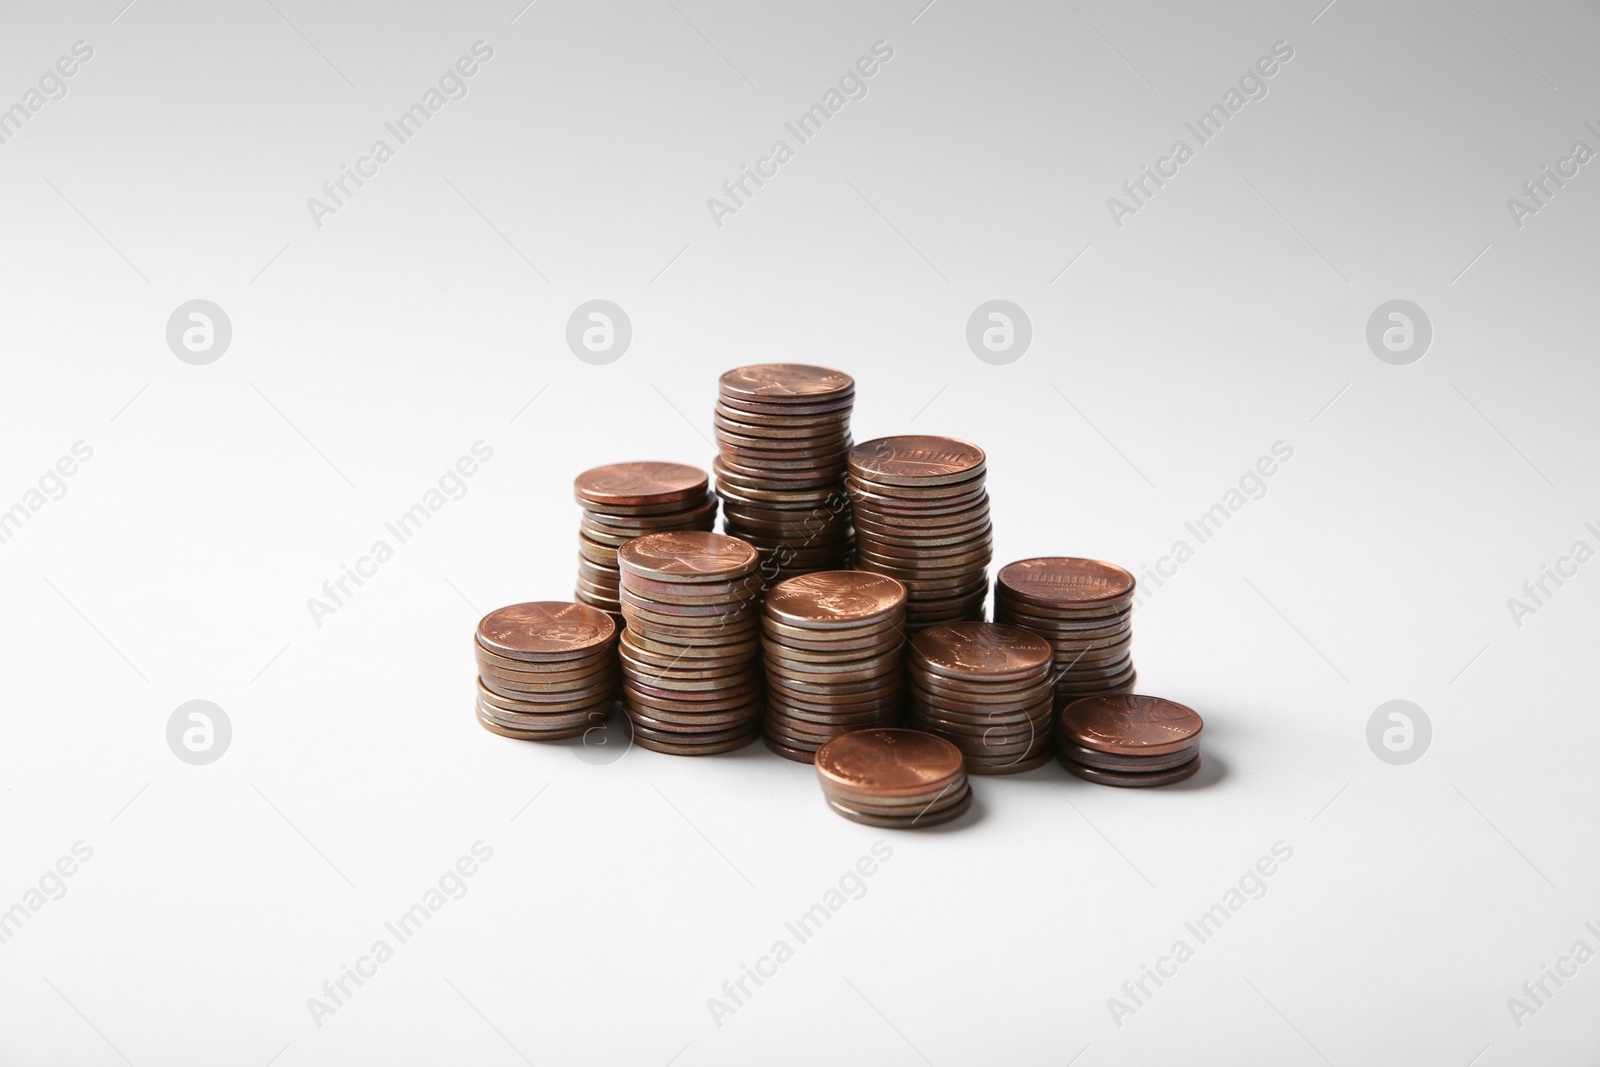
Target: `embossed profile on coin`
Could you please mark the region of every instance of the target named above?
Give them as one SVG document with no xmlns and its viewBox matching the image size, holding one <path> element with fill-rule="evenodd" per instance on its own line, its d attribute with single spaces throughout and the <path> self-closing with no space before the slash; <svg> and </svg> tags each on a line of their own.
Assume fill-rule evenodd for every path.
<svg viewBox="0 0 1600 1067">
<path fill-rule="evenodd" d="M 585 471 L 574 479 L 574 492 L 581 502 L 634 506 L 673 502 L 690 499 L 704 492 L 708 483 L 708 476 L 703 470 L 689 465 L 666 462 L 627 462 L 606 465 Z"/>
<path fill-rule="evenodd" d="M 928 627 L 914 638 L 912 648 L 938 673 L 979 674 L 996 678 L 1022 675 L 1047 669 L 1052 659 L 1052 647 L 1047 641 L 1030 631 L 1011 625 L 983 622 L 959 622 Z"/>
<path fill-rule="evenodd" d="M 705 531 L 669 531 L 636 538 L 625 543 L 618 551 L 619 566 L 626 572 L 669 581 L 706 581 L 739 577 L 755 567 L 759 555 L 751 545 L 737 538 Z"/>
<path fill-rule="evenodd" d="M 905 485 L 954 483 L 982 473 L 985 466 L 985 453 L 978 446 L 952 438 L 926 435 L 907 435 L 872 440 L 855 446 L 848 456 L 851 469 L 868 480 Z"/>
<path fill-rule="evenodd" d="M 1163 698 L 1131 694 L 1086 697 L 1062 708 L 1060 724 L 1065 735 L 1084 747 L 1118 755 L 1159 755 L 1174 752 L 1197 745 L 1204 724 L 1200 716 L 1190 708 Z"/>
<path fill-rule="evenodd" d="M 767 612 L 793 624 L 862 622 L 887 615 L 904 605 L 907 595 L 906 587 L 893 578 L 868 572 L 844 570 L 816 572 L 782 581 L 769 592 L 766 602 Z"/>
<path fill-rule="evenodd" d="M 802 364 L 776 363 L 747 366 L 726 372 L 719 378 L 719 387 L 723 395 L 754 400 L 785 398 L 824 399 L 854 389 L 854 379 L 846 373 L 824 367 Z"/>
<path fill-rule="evenodd" d="M 529 602 L 500 608 L 486 615 L 478 624 L 477 639 L 487 649 L 507 658 L 527 660 L 557 659 L 573 657 L 602 648 L 616 637 L 616 624 L 607 613 L 585 605 L 567 602 Z"/>
<path fill-rule="evenodd" d="M 832 739 L 817 752 L 816 765 L 819 777 L 860 792 L 890 795 L 902 792 L 921 792 L 964 773 L 964 759 L 960 750 L 944 738 L 914 730 L 886 728 L 855 731 Z"/>
<path fill-rule="evenodd" d="M 1014 562 L 1001 569 L 996 578 L 1003 590 L 1022 600 L 1050 606 L 1100 603 L 1132 596 L 1136 583 L 1134 576 L 1123 568 L 1097 560 L 1066 557 L 1043 557 Z"/>
</svg>

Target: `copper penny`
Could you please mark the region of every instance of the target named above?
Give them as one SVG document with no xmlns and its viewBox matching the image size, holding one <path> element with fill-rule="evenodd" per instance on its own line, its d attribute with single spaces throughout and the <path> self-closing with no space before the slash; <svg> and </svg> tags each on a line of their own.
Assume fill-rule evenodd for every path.
<svg viewBox="0 0 1600 1067">
<path fill-rule="evenodd" d="M 861 794 L 891 796 L 934 792 L 963 773 L 963 757 L 959 750 L 945 739 L 919 731 L 887 728 L 851 732 L 831 741 L 818 752 L 816 765 L 821 780 Z"/>
<path fill-rule="evenodd" d="M 768 402 L 791 400 L 809 402 L 831 399 L 854 390 L 854 379 L 846 373 L 819 366 L 791 363 L 774 363 L 746 366 L 725 372 L 718 380 L 719 395 Z"/>
<path fill-rule="evenodd" d="M 1116 565 L 1095 560 L 1069 557 L 1043 557 L 1014 562 L 1000 569 L 996 582 L 1016 600 L 1045 607 L 1085 607 L 1119 600 L 1133 595 L 1136 583 L 1132 574 Z"/>
<path fill-rule="evenodd" d="M 1076 762 L 1064 756 L 1059 758 L 1063 766 L 1070 774 L 1101 784 L 1123 787 L 1153 787 L 1176 783 L 1191 778 L 1201 767 L 1201 757 L 1197 753 L 1191 760 L 1176 767 L 1157 771 L 1122 771 L 1096 767 Z"/>
<path fill-rule="evenodd" d="M 1164 698 L 1130 694 L 1090 697 L 1070 703 L 1062 709 L 1060 723 L 1063 736 L 1083 746 L 1116 755 L 1161 755 L 1174 752 L 1195 744 L 1203 729 L 1203 719 L 1192 709 Z"/>
<path fill-rule="evenodd" d="M 623 572 L 667 582 L 725 582 L 741 577 L 753 569 L 758 561 L 756 551 L 748 544 L 726 535 L 697 531 L 676 531 L 652 534 L 634 539 L 620 549 L 618 555 L 619 566 Z"/>
<path fill-rule="evenodd" d="M 581 658 L 608 644 L 616 638 L 617 626 L 606 614 L 586 605 L 567 602 L 530 602 L 500 608 L 483 617 L 477 628 L 477 639 L 488 650 L 506 658 L 529 661 L 548 661 Z"/>
<path fill-rule="evenodd" d="M 574 491 L 580 502 L 592 501 L 601 504 L 615 504 L 629 506 L 659 504 L 690 499 L 705 492 L 708 482 L 707 474 L 698 468 L 683 464 L 662 462 L 626 462 L 602 466 L 583 472 L 574 480 Z"/>
<path fill-rule="evenodd" d="M 1022 678 L 1047 669 L 1052 660 L 1052 649 L 1044 639 L 1024 629 L 997 623 L 961 622 L 933 627 L 918 634 L 911 644 L 913 661 L 938 674 L 959 678 L 976 676 L 998 680 Z"/>
<path fill-rule="evenodd" d="M 984 470 L 985 458 L 983 450 L 974 445 L 947 437 L 908 435 L 874 440 L 857 445 L 850 454 L 851 467 L 872 481 L 909 486 L 958 482 L 974 476 Z"/>
</svg>

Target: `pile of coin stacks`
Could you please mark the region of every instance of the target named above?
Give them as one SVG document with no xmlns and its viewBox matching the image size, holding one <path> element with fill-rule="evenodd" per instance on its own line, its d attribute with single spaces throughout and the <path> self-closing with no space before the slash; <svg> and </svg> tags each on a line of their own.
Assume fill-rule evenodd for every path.
<svg viewBox="0 0 1600 1067">
<path fill-rule="evenodd" d="M 976 446 L 949 438 L 929 436 L 901 436 L 865 442 L 850 451 L 847 483 L 857 536 L 855 568 L 895 577 L 908 588 L 907 627 L 911 634 L 937 623 L 982 619 L 992 547 L 984 452 Z"/>
<path fill-rule="evenodd" d="M 1051 678 L 1052 649 L 1043 638 L 1018 627 L 985 622 L 966 622 L 929 627 L 914 638 L 909 656 L 911 724 L 949 740 L 963 751 L 970 774 L 1008 774 L 1034 769 L 1049 762 L 1054 719 Z"/>
<path fill-rule="evenodd" d="M 769 364 L 738 368 L 721 375 L 713 425 L 720 453 L 713 466 L 724 507 L 724 531 L 754 545 L 763 556 L 763 571 L 769 580 L 848 566 L 853 545 L 848 500 L 842 490 L 846 458 L 852 444 L 849 422 L 854 400 L 854 381 L 849 375 L 825 368 L 798 364 Z"/>
<path fill-rule="evenodd" d="M 487 614 L 477 625 L 474 649 L 479 673 L 476 710 L 479 724 L 495 734 L 525 740 L 554 740 L 577 736 L 605 720 L 615 699 L 617 680 L 616 646 L 618 628 L 609 615 L 587 605 L 563 602 L 534 602 L 508 606 Z"/>
<path fill-rule="evenodd" d="M 812 762 L 816 749 L 841 733 L 898 724 L 904 692 L 903 654 L 906 589 L 892 578 L 860 571 L 820 571 L 783 581 L 766 593 L 762 644 L 766 673 L 765 741 L 774 752 L 800 762 Z"/>
<path fill-rule="evenodd" d="M 760 587 L 757 550 L 741 540 L 711 532 L 681 531 L 651 534 L 628 541 L 618 551 L 621 611 L 627 622 L 620 647 L 624 701 L 636 744 L 643 748 L 680 755 L 706 755 L 736 749 L 756 739 L 763 693 L 759 659 Z"/>
<path fill-rule="evenodd" d="M 1135 578 L 1127 571 L 1114 565 L 1090 559 L 1054 557 L 1029 559 L 1009 564 L 999 571 L 995 585 L 994 620 L 1027 628 L 1048 640 L 1053 647 L 1058 704 L 1084 696 L 1131 692 L 1137 677 L 1131 656 L 1131 627 Z"/>
<path fill-rule="evenodd" d="M 693 466 L 661 462 L 628 462 L 597 467 L 580 474 L 574 481 L 575 500 L 584 509 L 580 524 L 577 600 L 609 612 L 620 621 L 617 549 L 628 540 L 644 534 L 672 530 L 713 530 L 717 499 L 708 493 L 707 473 Z"/>
<path fill-rule="evenodd" d="M 829 807 L 846 818 L 872 826 L 907 829 L 935 825 L 958 817 L 970 807 L 972 793 L 960 750 L 938 736 L 913 730 L 881 728 L 849 732 L 830 741 L 817 751 L 815 761 L 819 781 Z"/>
<path fill-rule="evenodd" d="M 1063 767 L 1076 776 L 1103 784 L 1127 787 L 1159 786 L 1181 781 L 1195 774 L 1200 766 L 1200 738 L 1204 724 L 1200 716 L 1190 708 L 1162 698 L 1130 694 L 1085 697 L 1062 708 L 1057 735 L 1058 752 Z"/>
</svg>

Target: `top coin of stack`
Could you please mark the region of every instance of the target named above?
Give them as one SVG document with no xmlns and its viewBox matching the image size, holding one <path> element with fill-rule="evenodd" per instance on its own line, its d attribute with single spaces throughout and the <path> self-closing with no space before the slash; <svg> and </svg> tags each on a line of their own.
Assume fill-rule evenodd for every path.
<svg viewBox="0 0 1600 1067">
<path fill-rule="evenodd" d="M 553 740 L 576 736 L 605 721 L 615 697 L 617 674 L 615 647 L 618 628 L 608 615 L 587 605 L 561 602 L 532 602 L 503 607 L 485 616 L 478 624 L 473 645 L 478 667 L 477 714 L 480 724 L 493 733 L 525 740 Z"/>
<path fill-rule="evenodd" d="M 828 742 L 817 751 L 815 761 L 819 782 L 829 807 L 846 818 L 872 826 L 907 829 L 935 825 L 958 817 L 970 806 L 972 795 L 961 750 L 942 738 L 915 730 L 882 728 L 850 732 Z"/>
<path fill-rule="evenodd" d="M 1049 762 L 1054 714 L 1051 677 L 1052 649 L 1043 638 L 1019 627 L 987 622 L 963 622 L 929 627 L 917 635 L 908 654 L 911 718 L 913 725 L 946 738 L 963 751 L 970 774 L 1012 774 L 1034 769 Z"/>
<path fill-rule="evenodd" d="M 766 744 L 781 756 L 801 762 L 812 762 L 815 750 L 837 735 L 870 727 L 893 726 L 899 721 L 904 695 L 904 587 L 893 578 L 859 571 L 819 571 L 785 580 L 766 593 L 764 611 L 763 649 L 767 684 L 765 724 Z"/>
<path fill-rule="evenodd" d="M 848 566 L 851 548 L 850 514 L 842 483 L 851 440 L 849 423 L 854 397 L 854 381 L 849 375 L 822 367 L 799 364 L 763 364 L 734 369 L 721 376 L 713 424 L 720 453 L 713 465 L 719 494 L 724 500 L 724 531 L 755 546 L 762 554 L 764 572 L 770 580 Z"/>
<path fill-rule="evenodd" d="M 1068 704 L 1061 711 L 1057 737 L 1058 751 L 1063 767 L 1078 777 L 1103 784 L 1126 787 L 1148 787 L 1174 783 L 1192 777 L 1200 767 L 1200 739 L 1204 725 L 1200 716 L 1189 707 L 1161 698 L 1131 694 L 1086 697 Z"/>
<path fill-rule="evenodd" d="M 942 622 L 981 620 L 987 589 L 987 566 L 992 556 L 990 513 L 985 482 L 986 458 L 982 449 L 962 441 L 938 436 L 899 436 L 860 443 L 850 453 L 847 483 L 856 529 L 856 568 L 895 577 L 908 587 L 907 627 L 910 634 Z"/>
<path fill-rule="evenodd" d="M 1048 640 L 1055 650 L 1056 696 L 1059 702 L 1097 694 L 1130 692 L 1137 678 L 1131 656 L 1131 625 L 1135 579 L 1129 572 L 1112 564 L 1081 558 L 1047 557 L 1009 563 L 998 572 L 995 585 L 995 620 L 1031 630 Z"/>
<path fill-rule="evenodd" d="M 683 464 L 662 462 L 630 462 L 605 465 L 583 472 L 574 481 L 575 498 L 584 510 L 580 523 L 578 578 L 576 599 L 610 613 L 620 622 L 619 583 L 616 550 L 628 540 L 649 533 L 673 530 L 711 530 L 715 524 L 716 498 L 708 493 L 708 478 L 704 470 Z"/>
<path fill-rule="evenodd" d="M 711 532 L 674 531 L 633 538 L 619 550 L 621 608 L 627 624 L 620 650 L 625 704 L 635 743 L 644 748 L 681 755 L 705 755 L 739 748 L 756 738 L 763 691 L 759 658 L 760 590 L 755 549 L 740 540 Z"/>
</svg>

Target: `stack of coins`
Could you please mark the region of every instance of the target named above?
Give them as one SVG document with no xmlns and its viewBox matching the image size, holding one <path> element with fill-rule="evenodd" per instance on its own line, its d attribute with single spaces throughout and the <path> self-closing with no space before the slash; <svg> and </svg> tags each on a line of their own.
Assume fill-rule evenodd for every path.
<svg viewBox="0 0 1600 1067">
<path fill-rule="evenodd" d="M 911 722 L 919 728 L 946 738 L 963 752 L 970 774 L 1008 774 L 1034 769 L 1049 762 L 1053 719 L 1051 675 L 1052 649 L 1044 639 L 1019 627 L 983 622 L 965 622 L 929 627 L 914 638 L 909 656 Z"/>
<path fill-rule="evenodd" d="M 1181 781 L 1194 775 L 1200 767 L 1200 738 L 1204 722 L 1193 709 L 1162 698 L 1131 694 L 1085 697 L 1063 707 L 1056 739 L 1061 763 L 1073 775 L 1098 783 L 1126 787 L 1158 786 Z"/>
<path fill-rule="evenodd" d="M 631 462 L 612 464 L 585 471 L 574 480 L 575 499 L 584 510 L 580 524 L 577 600 L 609 612 L 620 622 L 617 549 L 628 540 L 649 533 L 673 530 L 712 530 L 715 524 L 716 498 L 708 493 L 707 473 L 693 466 L 661 462 Z"/>
<path fill-rule="evenodd" d="M 901 436 L 865 442 L 850 451 L 847 484 L 856 530 L 856 568 L 895 577 L 908 587 L 907 627 L 912 633 L 937 623 L 982 619 L 992 547 L 984 452 L 976 446 L 949 438 L 929 436 Z"/>
<path fill-rule="evenodd" d="M 764 573 L 770 581 L 818 570 L 838 569 L 849 565 L 852 539 L 848 500 L 842 489 L 846 458 L 852 444 L 849 423 L 854 397 L 854 380 L 848 375 L 827 368 L 798 364 L 766 364 L 735 369 L 721 375 L 713 425 L 720 453 L 713 466 L 724 507 L 724 531 L 755 546 L 762 553 Z"/>
<path fill-rule="evenodd" d="M 478 624 L 474 644 L 478 673 L 476 712 L 480 725 L 495 734 L 525 740 L 554 740 L 577 736 L 605 720 L 616 697 L 617 673 L 615 650 L 618 628 L 608 614 L 586 605 L 562 602 L 534 602 L 508 606 L 487 614 Z"/>
<path fill-rule="evenodd" d="M 819 781 L 829 807 L 846 818 L 872 826 L 907 829 L 935 825 L 958 817 L 970 807 L 972 793 L 960 750 L 938 736 L 913 730 L 880 728 L 850 732 L 833 739 L 817 751 L 815 761 Z"/>
<path fill-rule="evenodd" d="M 812 762 L 816 749 L 832 738 L 851 731 L 897 724 L 902 709 L 904 679 L 903 673 L 905 588 L 893 578 L 857 571 L 824 571 L 787 579 L 771 589 L 765 599 L 762 643 L 766 673 L 765 741 L 774 752 L 799 762 Z"/>
<path fill-rule="evenodd" d="M 1114 565 L 1090 559 L 1053 557 L 1022 560 L 1003 567 L 996 577 L 994 619 L 1034 631 L 1052 644 L 1055 654 L 1057 704 L 1090 695 L 1131 692 L 1137 678 L 1131 655 L 1131 626 L 1135 580 L 1131 573 Z"/>
<path fill-rule="evenodd" d="M 627 542 L 618 551 L 621 609 L 627 623 L 620 647 L 624 700 L 635 742 L 643 748 L 680 755 L 706 755 L 740 748 L 757 737 L 763 696 L 759 658 L 760 588 L 757 551 L 745 542 L 713 532 L 681 531 L 646 535 Z"/>
</svg>

